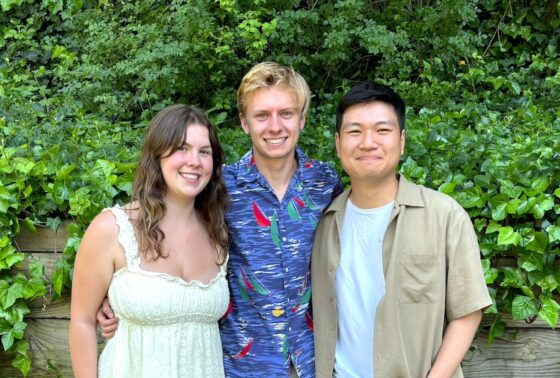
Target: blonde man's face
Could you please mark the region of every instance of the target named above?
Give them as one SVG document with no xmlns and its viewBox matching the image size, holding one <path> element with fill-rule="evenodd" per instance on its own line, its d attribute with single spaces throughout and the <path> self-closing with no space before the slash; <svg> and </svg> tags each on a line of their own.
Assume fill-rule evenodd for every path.
<svg viewBox="0 0 560 378">
<path fill-rule="evenodd" d="M 259 164 L 266 164 L 286 160 L 293 159 L 300 132 L 305 126 L 305 118 L 301 113 L 295 96 L 289 88 L 280 86 L 257 89 L 247 97 L 246 109 L 245 114 L 240 114 L 240 119 L 243 130 L 251 137 L 255 161 Z"/>
</svg>

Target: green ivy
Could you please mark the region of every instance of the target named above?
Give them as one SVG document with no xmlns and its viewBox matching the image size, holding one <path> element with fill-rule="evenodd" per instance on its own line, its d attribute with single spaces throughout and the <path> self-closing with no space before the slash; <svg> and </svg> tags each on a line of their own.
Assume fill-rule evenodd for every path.
<svg viewBox="0 0 560 378">
<path fill-rule="evenodd" d="M 337 100 L 357 80 L 376 79 L 395 87 L 407 101 L 407 149 L 400 171 L 411 179 L 452 196 L 469 212 L 479 238 L 485 277 L 495 305 L 486 311 L 495 318 L 486 331 L 490 342 L 506 333 L 502 313 L 531 322 L 538 317 L 555 329 L 558 323 L 560 296 L 560 115 L 559 2 L 551 0 L 376 1 L 356 0 L 295 1 L 265 0 L 136 0 L 132 1 L 90 0 L 0 0 L 0 255 L 0 334 L 3 350 L 25 376 L 30 370 L 25 318 L 31 300 L 51 293 L 57 298 L 71 287 L 74 257 L 87 224 L 102 208 L 127 201 L 147 120 L 168 104 L 182 102 L 206 108 L 218 131 L 229 162 L 239 159 L 251 145 L 239 126 L 234 96 L 240 79 L 254 62 L 268 59 L 291 65 L 307 79 L 313 93 L 312 106 L 299 144 L 313 157 L 330 162 L 342 173 L 334 151 L 334 118 Z M 56 230 L 64 219 L 70 219 L 67 243 L 50 282 L 46 279 L 41 264 L 18 251 L 13 241 L 23 227 L 32 230 L 41 225 Z"/>
</svg>

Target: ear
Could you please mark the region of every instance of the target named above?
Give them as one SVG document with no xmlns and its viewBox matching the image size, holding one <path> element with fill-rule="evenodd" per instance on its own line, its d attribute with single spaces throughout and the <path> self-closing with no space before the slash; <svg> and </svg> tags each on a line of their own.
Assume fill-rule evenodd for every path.
<svg viewBox="0 0 560 378">
<path fill-rule="evenodd" d="M 405 148 L 405 143 L 406 139 L 405 134 L 405 130 L 402 130 L 400 138 L 401 146 L 401 151 L 400 155 L 402 156 L 404 154 Z"/>
<path fill-rule="evenodd" d="M 306 115 L 303 115 L 300 120 L 300 122 L 299 129 L 302 130 L 304 129 L 306 121 Z"/>
<path fill-rule="evenodd" d="M 249 126 L 247 120 L 243 114 L 241 113 L 240 112 L 239 117 L 241 126 L 243 130 L 246 134 L 249 134 Z"/>
<path fill-rule="evenodd" d="M 336 132 L 335 135 L 335 139 L 336 153 L 338 158 L 340 158 L 340 152 L 339 154 L 340 144 L 340 137 L 338 132 Z"/>
</svg>

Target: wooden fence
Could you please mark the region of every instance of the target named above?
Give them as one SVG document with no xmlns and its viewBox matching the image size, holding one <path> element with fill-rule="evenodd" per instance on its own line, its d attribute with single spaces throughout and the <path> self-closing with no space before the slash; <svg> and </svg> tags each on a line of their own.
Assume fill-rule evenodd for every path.
<svg viewBox="0 0 560 378">
<path fill-rule="evenodd" d="M 512 341 L 497 339 L 492 345 L 488 345 L 483 334 L 476 339 L 462 364 L 465 377 L 518 377 L 522 378 L 533 377 L 560 377 L 560 329 L 552 330 L 540 320 L 530 324 L 512 320 L 506 317 L 506 333 L 517 331 L 517 337 Z M 72 377 L 68 343 L 68 332 L 70 301 L 67 295 L 53 303 L 43 299 L 32 304 L 31 312 L 26 318 L 27 323 L 26 338 L 29 342 L 32 367 L 28 377 Z M 16 239 L 17 247 L 34 258 L 43 262 L 47 278 L 52 275 L 54 264 L 64 248 L 67 236 L 64 227 L 56 234 L 47 229 L 41 229 L 36 233 L 24 232 Z M 22 377 L 19 371 L 11 367 L 10 360 L 0 352 L 0 378 Z"/>
</svg>

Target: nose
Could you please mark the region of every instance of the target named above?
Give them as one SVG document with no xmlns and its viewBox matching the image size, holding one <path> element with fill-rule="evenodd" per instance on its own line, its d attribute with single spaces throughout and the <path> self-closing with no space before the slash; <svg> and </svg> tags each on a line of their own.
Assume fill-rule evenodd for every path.
<svg viewBox="0 0 560 378">
<path fill-rule="evenodd" d="M 360 145 L 361 148 L 366 149 L 374 149 L 378 147 L 378 142 L 377 144 L 376 136 L 374 132 L 368 130 L 363 133 Z"/>
<path fill-rule="evenodd" d="M 277 113 L 273 113 L 269 118 L 269 122 L 268 126 L 269 130 L 276 131 L 280 131 L 282 127 L 282 118 Z"/>
<path fill-rule="evenodd" d="M 199 153 L 193 149 L 192 149 L 186 154 L 185 155 L 185 164 L 192 167 L 197 167 L 201 165 Z"/>
</svg>

